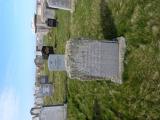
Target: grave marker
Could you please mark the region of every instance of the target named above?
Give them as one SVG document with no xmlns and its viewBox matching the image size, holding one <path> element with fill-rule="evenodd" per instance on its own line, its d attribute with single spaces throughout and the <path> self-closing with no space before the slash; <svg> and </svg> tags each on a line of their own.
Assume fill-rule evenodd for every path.
<svg viewBox="0 0 160 120">
<path fill-rule="evenodd" d="M 49 7 L 54 8 L 62 9 L 67 10 L 71 10 L 72 9 L 72 5 L 70 4 L 72 4 L 72 0 L 47 0 L 48 4 Z"/>
<path fill-rule="evenodd" d="M 53 90 L 53 85 L 51 84 L 41 84 L 41 88 L 40 92 L 42 95 L 43 96 L 51 96 L 53 94 L 54 88 Z"/>
<path fill-rule="evenodd" d="M 123 62 L 125 50 L 125 39 L 122 37 L 120 37 L 116 39 L 111 41 L 105 40 L 100 41 L 96 40 L 91 40 L 82 38 L 82 39 L 71 40 L 67 42 L 66 46 L 65 61 L 66 70 L 70 78 L 74 79 L 87 80 L 100 80 L 104 79 L 106 80 L 110 80 L 116 83 L 122 83 L 122 82 Z"/>
<path fill-rule="evenodd" d="M 43 107 L 41 110 L 39 118 L 40 116 L 40 120 L 67 120 L 67 105 L 58 105 L 57 106 Z"/>
<path fill-rule="evenodd" d="M 49 54 L 48 63 L 48 67 L 50 71 L 65 71 L 65 66 L 64 55 L 55 55 L 51 54 L 50 56 Z"/>
</svg>

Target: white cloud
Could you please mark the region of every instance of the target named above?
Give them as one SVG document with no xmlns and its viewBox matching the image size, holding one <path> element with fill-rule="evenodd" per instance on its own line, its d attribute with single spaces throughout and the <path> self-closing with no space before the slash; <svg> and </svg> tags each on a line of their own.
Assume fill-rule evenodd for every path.
<svg viewBox="0 0 160 120">
<path fill-rule="evenodd" d="M 5 88 L 0 94 L 0 119 L 3 120 L 17 120 L 19 112 L 19 101 L 15 93 L 14 94 L 14 90 L 10 88 Z"/>
</svg>

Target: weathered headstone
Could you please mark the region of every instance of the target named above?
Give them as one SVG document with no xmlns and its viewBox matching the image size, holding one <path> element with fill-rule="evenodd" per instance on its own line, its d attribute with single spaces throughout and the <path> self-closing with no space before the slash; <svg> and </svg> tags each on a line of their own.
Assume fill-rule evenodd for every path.
<svg viewBox="0 0 160 120">
<path fill-rule="evenodd" d="M 54 89 L 52 84 L 41 84 L 41 88 L 40 93 L 41 91 L 42 96 L 51 96 L 53 93 Z"/>
<path fill-rule="evenodd" d="M 49 7 L 54 8 L 62 9 L 67 10 L 71 10 L 72 8 L 72 0 L 47 0 L 48 4 Z"/>
<path fill-rule="evenodd" d="M 67 105 L 63 105 L 57 106 L 59 105 L 56 106 L 44 107 L 41 109 L 40 116 L 40 120 L 67 120 Z"/>
<path fill-rule="evenodd" d="M 43 56 L 37 55 L 34 61 L 37 66 L 40 66 L 44 64 L 44 59 L 41 57 Z"/>
<path fill-rule="evenodd" d="M 48 61 L 48 65 L 49 71 L 65 71 L 65 66 L 64 55 L 59 55 L 53 54 L 55 55 L 50 54 L 52 55 L 49 55 Z"/>
<path fill-rule="evenodd" d="M 67 42 L 66 48 L 65 61 L 66 66 L 66 70 L 70 78 L 74 79 L 87 80 L 99 80 L 103 79 L 110 80 L 116 83 L 122 83 L 123 62 L 123 61 L 125 49 L 125 39 L 122 37 L 120 37 L 113 41 L 109 41 L 105 40 L 101 41 L 84 39 L 71 40 Z"/>
</svg>

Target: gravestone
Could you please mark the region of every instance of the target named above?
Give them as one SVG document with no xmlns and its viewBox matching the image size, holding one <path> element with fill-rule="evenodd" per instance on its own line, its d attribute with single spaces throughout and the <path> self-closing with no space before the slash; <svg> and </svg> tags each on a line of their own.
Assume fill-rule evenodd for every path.
<svg viewBox="0 0 160 120">
<path fill-rule="evenodd" d="M 40 77 L 40 84 L 48 84 L 49 80 L 48 79 L 48 75 L 43 75 L 41 76 Z"/>
<path fill-rule="evenodd" d="M 33 107 L 32 109 L 31 107 L 30 114 L 33 115 L 39 115 L 41 111 L 41 107 Z"/>
<path fill-rule="evenodd" d="M 37 32 L 36 35 L 36 46 L 38 46 L 38 48 L 40 51 L 45 44 L 43 40 L 44 40 L 44 36 L 47 35 L 48 32 Z"/>
<path fill-rule="evenodd" d="M 110 80 L 116 83 L 122 83 L 123 62 L 123 61 L 125 49 L 125 39 L 122 37 L 110 41 L 105 40 L 101 40 L 103 41 L 84 39 L 84 38 L 73 40 L 68 41 L 66 45 L 66 49 L 65 60 L 66 70 L 68 74 L 71 79 L 90 80 L 100 80 L 104 79 L 106 80 Z"/>
<path fill-rule="evenodd" d="M 54 89 L 52 84 L 41 84 L 41 88 L 40 92 L 42 96 L 51 96 L 53 93 Z"/>
<path fill-rule="evenodd" d="M 36 57 L 34 61 L 37 66 L 40 66 L 44 64 L 44 58 L 43 60 L 42 56 L 38 55 L 36 55 Z"/>
<path fill-rule="evenodd" d="M 44 12 L 45 18 L 48 19 L 48 18 L 53 19 L 55 18 L 55 10 L 51 9 L 47 9 L 47 7 Z"/>
<path fill-rule="evenodd" d="M 54 54 L 54 51 L 52 46 L 43 46 L 41 51 L 42 53 L 43 60 L 44 59 L 48 59 L 48 58 L 50 54 Z"/>
<path fill-rule="evenodd" d="M 50 28 L 50 27 L 47 26 L 45 22 L 43 22 L 40 15 L 35 14 L 34 17 L 34 24 L 33 22 L 34 25 L 35 33 L 42 32 L 48 33 Z"/>
<path fill-rule="evenodd" d="M 38 116 L 34 116 L 36 117 L 32 117 L 32 120 L 40 120 Z"/>
<path fill-rule="evenodd" d="M 49 71 L 65 71 L 65 66 L 64 55 L 51 55 L 53 54 L 49 55 L 48 61 L 48 65 Z"/>
<path fill-rule="evenodd" d="M 43 105 L 44 101 L 43 102 L 43 97 L 35 97 L 35 105 Z"/>
<path fill-rule="evenodd" d="M 67 10 L 71 10 L 72 9 L 72 5 L 70 4 L 72 4 L 72 0 L 47 0 L 48 6 L 48 7 L 62 9 Z"/>
<path fill-rule="evenodd" d="M 41 11 L 40 9 L 41 15 L 40 13 L 42 22 L 45 22 L 48 18 L 53 19 L 55 18 L 55 10 L 53 9 L 48 8 L 47 5 L 46 0 L 41 0 L 40 7 Z"/>
<path fill-rule="evenodd" d="M 46 21 L 46 24 L 50 27 L 56 27 L 58 24 L 57 20 L 55 19 L 48 18 Z"/>
<path fill-rule="evenodd" d="M 43 107 L 41 110 L 40 115 L 40 120 L 67 120 L 67 105 L 58 105 L 60 106 L 56 105 L 58 106 Z"/>
</svg>

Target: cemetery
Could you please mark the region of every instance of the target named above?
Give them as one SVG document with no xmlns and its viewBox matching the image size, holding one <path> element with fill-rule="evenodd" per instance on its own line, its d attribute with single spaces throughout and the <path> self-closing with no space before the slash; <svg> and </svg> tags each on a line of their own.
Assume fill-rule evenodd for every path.
<svg viewBox="0 0 160 120">
<path fill-rule="evenodd" d="M 109 80 L 116 83 L 122 83 L 123 63 L 124 56 L 126 47 L 125 46 L 125 38 L 121 37 L 119 37 L 111 41 L 107 40 L 102 40 L 100 41 L 87 39 L 83 38 L 77 39 L 73 39 L 69 41 L 67 41 L 65 55 L 66 70 L 68 74 L 71 79 L 90 80 L 100 80 L 104 79 Z"/>
<path fill-rule="evenodd" d="M 158 82 L 159 74 L 152 71 L 158 71 L 157 66 L 159 65 L 155 62 L 157 59 L 157 55 L 150 54 L 154 51 L 152 47 L 159 43 L 149 40 L 152 35 L 152 31 L 147 27 L 148 23 L 144 24 L 141 19 L 145 16 L 147 16 L 145 12 L 138 9 L 140 7 L 148 9 L 148 13 L 152 11 L 146 3 L 142 3 L 137 0 L 134 3 L 132 0 L 128 1 L 120 0 L 121 1 L 113 0 L 46 0 L 46 2 L 38 0 L 46 5 L 45 9 L 49 9 L 53 11 L 53 16 L 48 17 L 52 19 L 56 19 L 58 24 L 54 27 L 50 27 L 46 22 L 43 22 L 43 27 L 36 27 L 36 35 L 40 36 L 40 40 L 37 44 L 35 64 L 36 64 L 35 98 L 35 103 L 31 111 L 33 120 L 87 120 L 91 120 L 96 118 L 100 120 L 113 119 L 156 119 L 160 118 L 158 108 L 152 104 L 159 105 L 158 101 L 159 99 L 158 95 L 159 93 L 158 86 L 160 82 Z M 73 11 L 73 3 L 76 10 Z M 150 65 L 154 67 L 151 68 L 147 67 Z M 150 90 L 153 86 L 154 91 Z M 150 6 L 154 5 L 154 1 Z M 151 92 L 151 96 L 147 94 Z M 34 22 L 38 25 L 38 22 Z M 141 13 L 136 13 L 138 11 Z"/>
</svg>

